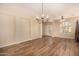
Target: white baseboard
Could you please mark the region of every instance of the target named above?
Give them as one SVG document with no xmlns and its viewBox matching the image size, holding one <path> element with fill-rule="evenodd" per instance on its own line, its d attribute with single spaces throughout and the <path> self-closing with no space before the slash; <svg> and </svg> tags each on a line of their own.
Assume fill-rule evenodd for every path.
<svg viewBox="0 0 79 59">
<path fill-rule="evenodd" d="M 0 48 L 1 48 L 13 45 L 17 44 L 28 41 L 33 40 L 34 40 L 35 39 L 31 39 L 30 40 L 18 41 L 20 42 L 15 42 L 5 45 L 0 46 Z M 34 38 L 37 39 L 39 38 Z M 40 38 L 41 38 L 41 37 L 40 36 Z"/>
<path fill-rule="evenodd" d="M 15 42 L 9 44 L 0 46 L 0 48 L 1 48 L 13 45 L 21 43 L 27 41 L 27 40 L 23 41 Z M 28 39 L 28 41 L 29 41 L 29 40 Z"/>
</svg>

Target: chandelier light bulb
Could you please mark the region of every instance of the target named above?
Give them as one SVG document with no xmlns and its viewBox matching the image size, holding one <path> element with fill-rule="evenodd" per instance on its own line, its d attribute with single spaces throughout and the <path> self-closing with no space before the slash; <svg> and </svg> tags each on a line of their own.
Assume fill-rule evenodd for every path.
<svg viewBox="0 0 79 59">
<path fill-rule="evenodd" d="M 44 19 L 44 14 L 42 14 L 41 19 Z"/>
<path fill-rule="evenodd" d="M 40 19 L 37 15 L 36 18 L 38 21 Z"/>
<path fill-rule="evenodd" d="M 49 16 L 47 14 L 46 19 L 49 19 Z"/>
</svg>

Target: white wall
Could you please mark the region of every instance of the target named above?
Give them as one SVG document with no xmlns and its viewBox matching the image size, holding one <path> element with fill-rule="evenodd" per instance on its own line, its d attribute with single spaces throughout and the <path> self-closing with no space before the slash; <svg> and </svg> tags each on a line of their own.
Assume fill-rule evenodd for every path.
<svg viewBox="0 0 79 59">
<path fill-rule="evenodd" d="M 24 8 L 23 11 L 21 8 L 23 7 L 18 6 L 14 4 L 15 5 L 11 4 L 8 5 L 6 4 L 7 5 L 3 4 L 1 6 L 0 4 L 1 9 L 0 7 L 0 47 L 4 47 L 10 45 L 20 43 L 24 41 L 32 40 L 33 39 L 40 38 L 42 35 L 41 29 L 42 27 L 41 28 L 42 24 L 40 24 L 36 21 L 34 17 L 31 17 L 31 15 L 32 15 L 34 11 L 30 10 L 27 10 L 25 11 L 30 13 L 25 13 L 25 12 Z"/>
</svg>

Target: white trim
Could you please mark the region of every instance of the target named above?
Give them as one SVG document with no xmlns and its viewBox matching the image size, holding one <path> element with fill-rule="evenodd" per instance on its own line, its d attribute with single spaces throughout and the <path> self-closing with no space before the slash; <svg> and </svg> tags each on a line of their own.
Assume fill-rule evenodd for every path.
<svg viewBox="0 0 79 59">
<path fill-rule="evenodd" d="M 26 41 L 30 41 L 28 40 L 23 40 L 25 41 L 14 42 L 6 45 L 0 46 L 0 48 L 6 47 L 9 46 L 21 43 Z M 30 40 L 31 40 L 31 39 L 30 38 Z"/>
</svg>

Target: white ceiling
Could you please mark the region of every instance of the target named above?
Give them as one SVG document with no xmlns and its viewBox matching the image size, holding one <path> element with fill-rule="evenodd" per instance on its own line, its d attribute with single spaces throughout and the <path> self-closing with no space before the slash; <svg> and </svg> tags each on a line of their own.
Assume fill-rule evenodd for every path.
<svg viewBox="0 0 79 59">
<path fill-rule="evenodd" d="M 52 18 L 57 18 L 61 16 L 67 17 L 70 16 L 79 16 L 79 4 L 77 3 L 44 3 L 44 14 L 47 15 L 47 13 L 50 17 L 50 18 L 54 19 Z M 23 3 L 19 4 L 21 3 L 14 4 L 16 3 L 13 4 L 9 3 L 11 4 L 5 3 L 7 4 L 0 4 L 0 8 L 4 8 L 4 7 L 7 9 L 11 9 L 15 11 L 17 10 L 15 9 L 19 9 L 17 12 L 20 10 L 20 12 L 27 14 L 26 15 L 26 17 L 29 13 L 29 17 L 31 15 L 32 16 L 41 15 L 41 3 L 25 3 L 21 4 Z M 5 7 L 5 6 L 6 6 L 7 7 Z"/>
</svg>

